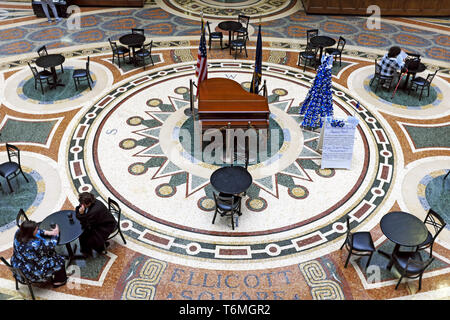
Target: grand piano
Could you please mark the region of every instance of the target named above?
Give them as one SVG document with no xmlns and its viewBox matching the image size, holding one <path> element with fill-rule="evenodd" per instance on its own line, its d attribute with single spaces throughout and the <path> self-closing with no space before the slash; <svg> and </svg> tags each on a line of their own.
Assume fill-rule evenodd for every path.
<svg viewBox="0 0 450 320">
<path fill-rule="evenodd" d="M 243 89 L 239 83 L 233 80 L 224 78 L 212 78 L 202 81 L 199 86 L 198 105 L 198 112 L 199 120 L 202 125 L 202 131 L 212 128 L 220 129 L 226 127 L 230 124 L 230 128 L 236 129 L 239 128 L 246 129 L 250 127 L 257 129 L 268 129 L 269 125 L 269 117 L 270 113 L 267 98 L 254 93 L 250 93 Z"/>
</svg>

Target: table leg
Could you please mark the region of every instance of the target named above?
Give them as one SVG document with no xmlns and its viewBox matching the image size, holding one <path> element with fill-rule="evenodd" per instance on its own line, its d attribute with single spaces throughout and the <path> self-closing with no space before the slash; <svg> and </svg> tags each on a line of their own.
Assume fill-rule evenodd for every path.
<svg viewBox="0 0 450 320">
<path fill-rule="evenodd" d="M 51 67 L 51 70 L 53 79 L 53 83 L 51 83 L 51 85 L 50 89 L 54 89 L 58 86 L 65 86 L 65 84 L 59 83 L 58 77 L 57 76 L 56 69 L 55 67 Z"/>
<path fill-rule="evenodd" d="M 394 263 L 394 259 L 393 256 L 399 251 L 400 245 L 396 244 L 392 253 L 390 254 L 387 253 L 381 250 L 378 250 L 378 254 L 379 253 L 384 256 L 388 259 L 389 259 L 389 264 L 388 262 L 387 269 L 389 270 L 391 269 Z"/>
<path fill-rule="evenodd" d="M 316 62 L 316 65 L 320 65 L 321 64 L 321 60 L 323 53 L 323 47 L 321 46 L 318 48 L 320 49 L 319 58 Z"/>
<path fill-rule="evenodd" d="M 410 76 L 410 72 L 409 74 L 408 72 L 406 77 L 405 82 L 402 88 L 404 89 L 402 90 L 407 90 L 408 88 L 408 84 Z"/>
<path fill-rule="evenodd" d="M 69 255 L 65 257 L 69 260 L 68 261 L 67 266 L 71 265 L 74 260 L 79 259 L 85 259 L 85 257 L 81 255 L 75 255 L 74 252 L 76 252 L 77 248 L 77 244 L 76 243 L 73 250 L 72 247 L 70 243 L 68 243 L 67 242 L 66 247 L 68 254 Z"/>
</svg>

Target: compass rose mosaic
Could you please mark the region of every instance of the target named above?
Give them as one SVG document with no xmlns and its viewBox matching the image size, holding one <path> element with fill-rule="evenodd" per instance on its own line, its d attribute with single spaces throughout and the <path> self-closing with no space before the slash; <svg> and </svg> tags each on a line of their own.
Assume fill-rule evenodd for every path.
<svg viewBox="0 0 450 320">
<path fill-rule="evenodd" d="M 67 166 L 75 197 L 78 192 L 89 191 L 106 201 L 109 196 L 119 200 L 123 211 L 122 230 L 136 245 L 156 249 L 166 255 L 194 257 L 201 260 L 247 262 L 251 260 L 261 261 L 284 257 L 291 257 L 341 238 L 345 232 L 345 216 L 349 216 L 354 227 L 366 221 L 380 210 L 388 200 L 395 174 L 395 157 L 390 136 L 376 117 L 362 103 L 358 110 L 356 100 L 345 91 L 333 86 L 335 118 L 344 118 L 351 114 L 360 120 L 355 140 L 354 155 L 351 170 L 320 169 L 321 153 L 317 150 L 320 133 L 301 129 L 299 107 L 315 77 L 292 68 L 265 64 L 262 71 L 268 85 L 268 96 L 270 111 L 270 144 L 277 146 L 264 158 L 257 157 L 250 161 L 248 169 L 254 179 L 242 202 L 242 215 L 236 218 L 236 230 L 232 231 L 229 219 L 218 219 L 212 224 L 214 210 L 213 189 L 209 181 L 211 175 L 221 164 L 206 162 L 192 153 L 182 132 L 194 132 L 198 122 L 184 114 L 190 105 L 189 79 L 195 80 L 195 64 L 177 64 L 147 73 L 117 86 L 87 109 L 70 135 L 67 150 Z M 248 89 L 252 74 L 252 64 L 244 62 L 223 63 L 210 61 L 208 78 L 225 77 L 237 81 L 244 89 Z"/>
</svg>

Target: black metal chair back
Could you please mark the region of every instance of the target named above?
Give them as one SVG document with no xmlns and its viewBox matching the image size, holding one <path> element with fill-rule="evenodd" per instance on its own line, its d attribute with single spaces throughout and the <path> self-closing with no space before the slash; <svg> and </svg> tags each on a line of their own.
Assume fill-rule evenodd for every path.
<svg viewBox="0 0 450 320">
<path fill-rule="evenodd" d="M 243 15 L 239 14 L 238 17 L 238 22 L 239 22 L 244 26 L 242 27 L 246 29 L 244 30 L 248 30 L 248 26 L 250 18 L 250 16 Z"/>
<path fill-rule="evenodd" d="M 313 37 L 318 36 L 319 32 L 319 30 L 317 29 L 309 29 L 311 30 L 307 30 L 307 44 L 311 43 L 310 42 L 310 39 Z"/>
<path fill-rule="evenodd" d="M 16 162 L 21 168 L 20 152 L 19 148 L 14 145 L 7 143 L 6 142 L 6 146 L 8 157 L 9 162 Z M 13 161 L 14 156 L 16 159 L 16 161 Z"/>
<path fill-rule="evenodd" d="M 132 29 L 132 34 L 140 34 L 144 35 L 145 32 L 144 29 L 142 29 L 132 28 L 131 31 Z"/>
<path fill-rule="evenodd" d="M 16 217 L 16 223 L 17 227 L 20 227 L 21 223 L 25 221 L 29 221 L 29 220 L 26 214 L 22 208 L 21 208 L 18 213 Z"/>
<path fill-rule="evenodd" d="M 425 225 L 427 225 L 431 226 L 434 231 L 434 238 L 438 237 L 437 236 L 443 229 L 446 225 L 446 223 L 442 217 L 432 209 L 429 209 L 429 210 L 426 217 L 424 221 Z"/>
<path fill-rule="evenodd" d="M 240 215 L 241 213 L 240 209 L 241 205 L 241 197 L 234 195 L 227 195 L 221 194 L 217 195 L 214 191 L 213 194 L 215 203 L 215 207 L 216 207 L 212 223 L 213 225 L 214 223 L 218 212 L 222 217 L 227 216 L 231 217 L 232 227 L 233 231 L 235 229 L 234 222 L 234 214 Z"/>
<path fill-rule="evenodd" d="M 428 74 L 427 78 L 426 79 L 427 85 L 431 85 L 432 82 L 437 73 L 438 70 L 436 69 L 434 73 L 432 73 Z"/>
<path fill-rule="evenodd" d="M 108 40 L 112 49 L 113 52 L 117 52 L 118 47 L 117 46 L 116 42 L 110 40 L 112 39 L 108 38 Z"/>
<path fill-rule="evenodd" d="M 34 292 L 33 292 L 31 284 L 32 282 L 28 280 L 24 274 L 20 269 L 16 268 L 15 268 L 10 264 L 7 261 L 4 257 L 0 257 L 0 260 L 9 268 L 12 273 L 15 280 L 16 286 L 16 290 L 20 289 L 19 288 L 18 285 L 19 281 L 20 283 L 28 286 L 32 299 L 35 300 Z M 20 281 L 18 279 L 24 279 Z"/>
<path fill-rule="evenodd" d="M 38 77 L 38 73 L 39 73 L 36 67 L 32 66 L 28 61 L 27 63 L 29 66 L 32 72 L 35 79 Z"/>
<path fill-rule="evenodd" d="M 341 35 L 338 41 L 337 48 L 342 54 L 342 52 L 346 44 L 346 41 Z"/>
<path fill-rule="evenodd" d="M 432 257 L 433 247 L 435 240 L 439 234 L 444 228 L 446 225 L 446 223 L 442 217 L 432 209 L 430 208 L 424 220 L 424 223 L 428 228 L 430 230 L 427 239 L 425 243 L 418 247 L 416 251 L 425 249 L 430 247 L 430 252 L 429 256 Z"/>
<path fill-rule="evenodd" d="M 110 213 L 117 216 L 117 226 L 115 230 L 108 238 L 108 240 L 114 237 L 119 233 L 125 245 L 126 241 L 122 233 L 121 228 L 120 221 L 121 223 L 121 209 L 118 203 L 114 200 L 110 198 L 108 198 L 108 209 Z"/>
<path fill-rule="evenodd" d="M 37 52 L 39 56 L 44 56 L 48 55 L 48 52 L 45 45 L 37 49 Z"/>
</svg>

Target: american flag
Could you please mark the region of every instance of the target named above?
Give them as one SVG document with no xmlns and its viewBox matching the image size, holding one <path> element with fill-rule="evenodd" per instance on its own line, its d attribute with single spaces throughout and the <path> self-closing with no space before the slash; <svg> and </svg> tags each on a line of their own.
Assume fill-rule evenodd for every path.
<svg viewBox="0 0 450 320">
<path fill-rule="evenodd" d="M 198 79 L 197 84 L 197 88 L 199 88 L 200 82 L 206 79 L 207 79 L 207 54 L 206 43 L 204 26 L 203 19 L 202 20 L 202 31 L 198 52 L 198 57 L 196 71 L 196 76 Z M 199 91 L 198 89 L 197 94 L 197 96 Z"/>
</svg>

